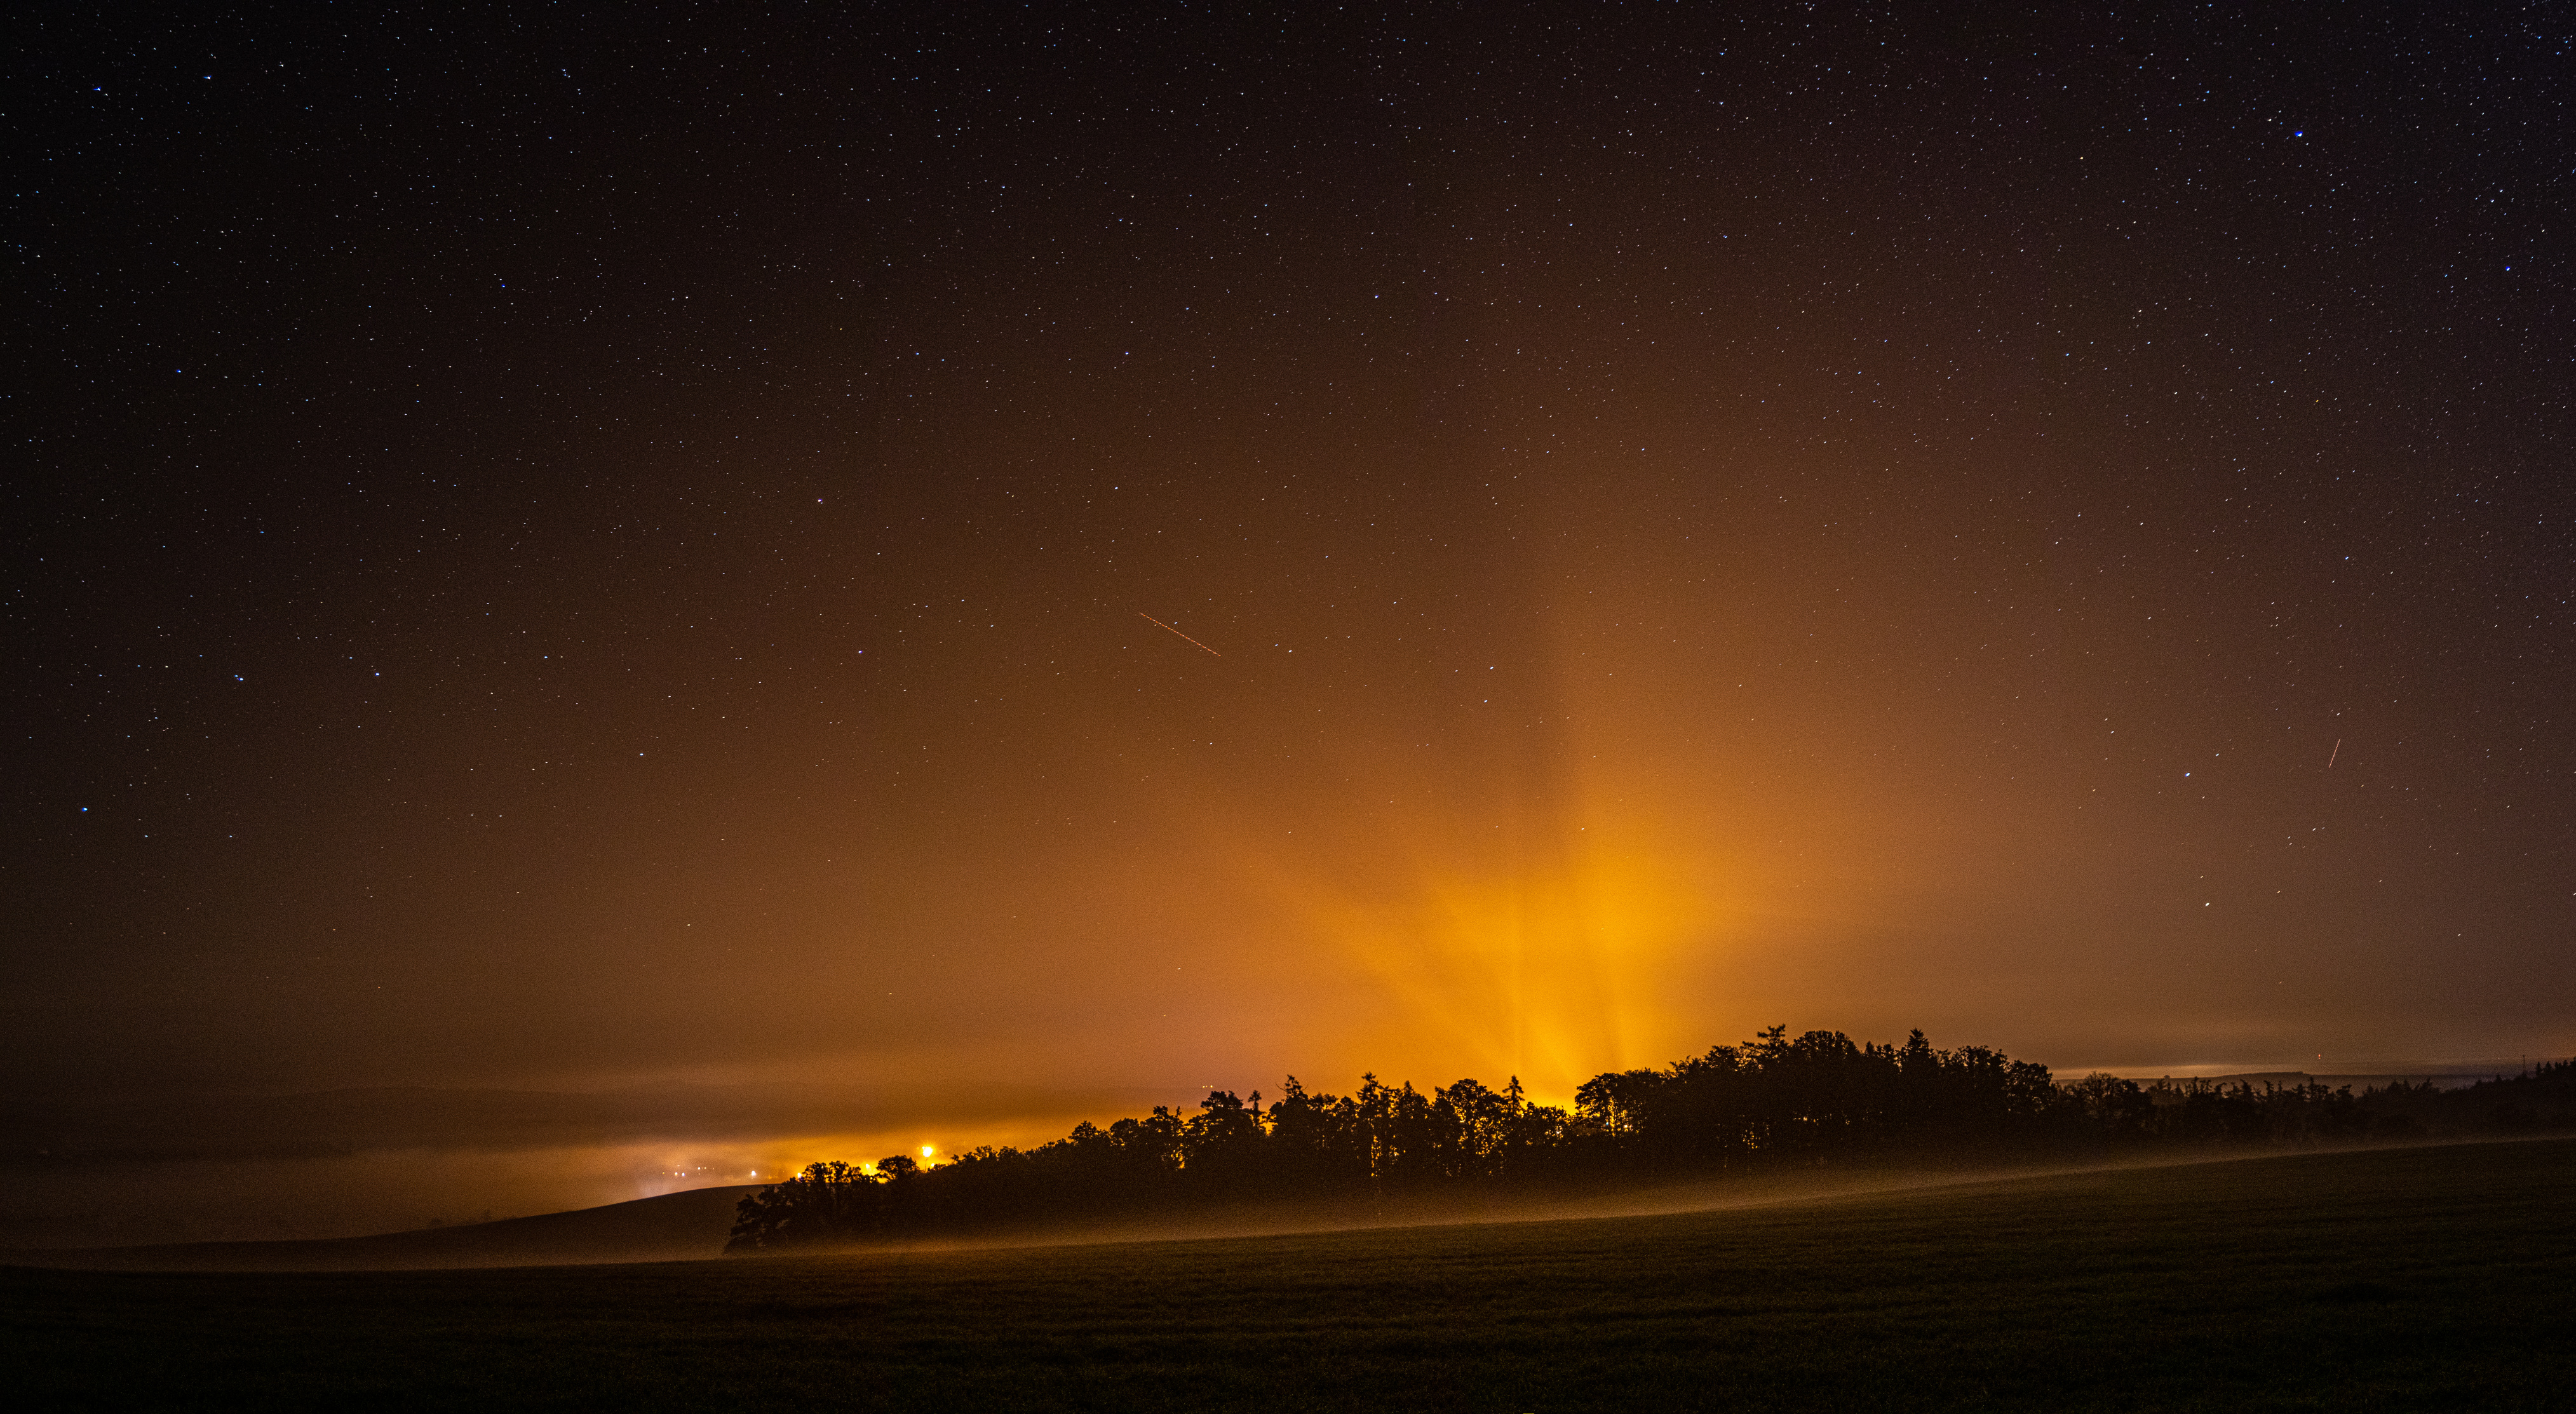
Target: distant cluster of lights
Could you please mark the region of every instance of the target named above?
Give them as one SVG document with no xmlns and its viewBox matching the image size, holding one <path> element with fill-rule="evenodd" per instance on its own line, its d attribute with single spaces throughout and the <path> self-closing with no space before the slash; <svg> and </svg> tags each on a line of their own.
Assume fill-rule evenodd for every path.
<svg viewBox="0 0 2576 1414">
<path fill-rule="evenodd" d="M 706 1166 L 700 1166 L 696 1169 L 671 1171 L 672 1176 L 685 1178 L 706 1172 Z M 935 1146 L 927 1144 L 920 1146 L 921 1157 L 926 1160 L 931 1158 L 935 1153 Z M 877 1166 L 871 1162 L 860 1166 L 863 1171 L 872 1172 L 876 1171 Z M 759 1170 L 749 1170 L 748 1177 L 759 1178 Z"/>
</svg>

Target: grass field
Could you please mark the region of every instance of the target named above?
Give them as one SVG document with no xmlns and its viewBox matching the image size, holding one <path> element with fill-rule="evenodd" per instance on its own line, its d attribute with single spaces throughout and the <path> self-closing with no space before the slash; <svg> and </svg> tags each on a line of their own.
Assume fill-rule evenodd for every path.
<svg viewBox="0 0 2576 1414">
<path fill-rule="evenodd" d="M 2576 1406 L 2576 1349 L 2567 1312 L 2576 1281 L 2576 1140 L 2288 1157 L 2014 1180 L 1688 1215 L 951 1253 L 435 1272 L 274 1274 L 0 1271 L 0 1353 L 22 1407 L 449 1406 L 712 1408 L 763 1406 L 1079 1409 L 2564 1409 Z"/>
</svg>

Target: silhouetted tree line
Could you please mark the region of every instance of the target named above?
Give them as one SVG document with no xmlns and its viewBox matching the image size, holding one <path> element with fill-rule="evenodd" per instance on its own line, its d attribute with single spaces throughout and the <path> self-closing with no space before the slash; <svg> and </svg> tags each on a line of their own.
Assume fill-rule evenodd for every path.
<svg viewBox="0 0 2576 1414">
<path fill-rule="evenodd" d="M 1365 1204 L 1454 1193 L 1553 1195 L 1805 1166 L 1901 1160 L 1995 1163 L 2074 1161 L 2216 1146 L 2318 1144 L 2576 1129 L 2576 1060 L 2445 1092 L 2428 1083 L 2372 1089 L 2129 1080 L 2098 1073 L 2061 1085 L 2046 1068 L 1976 1046 L 1936 1050 L 1917 1029 L 1903 1045 L 1855 1044 L 1840 1032 L 1812 1031 L 1793 1039 L 1777 1026 L 1751 1041 L 1657 1068 L 1602 1074 L 1578 1088 L 1573 1109 L 1529 1103 L 1516 1079 L 1498 1092 L 1470 1078 L 1427 1094 L 1366 1076 L 1353 1095 L 1311 1092 L 1290 1076 L 1275 1101 L 1215 1090 L 1188 1116 L 1158 1105 L 1149 1116 L 1078 1126 L 1066 1138 L 1029 1150 L 980 1148 L 928 1169 L 901 1155 L 867 1166 L 826 1162 L 741 1200 L 728 1252 L 944 1236 L 1264 1202 Z"/>
</svg>

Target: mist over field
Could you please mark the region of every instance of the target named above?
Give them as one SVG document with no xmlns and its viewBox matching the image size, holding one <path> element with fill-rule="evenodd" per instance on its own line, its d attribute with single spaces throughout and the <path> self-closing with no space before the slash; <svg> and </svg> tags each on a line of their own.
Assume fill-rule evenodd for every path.
<svg viewBox="0 0 2576 1414">
<path fill-rule="evenodd" d="M 777 1178 L 817 1160 L 1045 1141 L 1084 1118 L 1184 1101 L 1181 1095 L 984 1089 L 885 1096 L 833 1086 L 672 1086 L 595 1093 L 397 1088 L 272 1096 L 199 1096 L 128 1101 L 10 1101 L 0 1113 L 11 1137 L 0 1163 L 0 1246 L 338 1237 L 584 1208 L 688 1189 Z"/>
<path fill-rule="evenodd" d="M 668 1086 L 605 1092 L 467 1091 L 399 1088 L 272 1096 L 196 1096 L 182 1100 L 13 1102 L 0 1111 L 11 1141 L 0 1155 L 0 1249 L 339 1238 L 563 1212 L 700 1189 L 771 1184 L 817 1162 L 911 1156 L 935 1166 L 982 1147 L 1037 1149 L 1085 1123 L 1101 1125 L 1163 1105 L 1186 1115 L 1211 1088 L 1183 1092 L 933 1091 L 890 1099 L 836 1086 Z M 1791 1187 L 1947 1181 L 1978 1164 L 1970 1154 L 1926 1166 L 1894 1160 L 1797 1178 L 1777 1172 L 1734 1175 L 1720 1182 L 1648 1174 L 1616 1184 L 1614 1196 L 1482 1194 L 1438 1199 L 1279 1205 L 1261 1230 L 1456 1218 L 1467 1210 L 1499 1218 L 1542 1209 L 1560 1215 L 1667 1210 L 1736 1202 Z M 2323 1079 L 2353 1090 L 2407 1082 L 2457 1088 L 2515 1067 L 2499 1061 L 2488 1066 L 2426 1065 Z M 1237 1231 L 1203 1216 L 1119 1219 L 1106 1233 Z M 2277 1087 L 2317 1082 L 2317 1076 L 2281 1073 L 2221 1078 Z"/>
<path fill-rule="evenodd" d="M 52 1408 L 115 1393 L 154 1405 L 427 1402 L 449 1407 L 773 1408 L 825 1402 L 1053 1411 L 1350 1408 L 1627 1410 L 1745 1405 L 1816 1414 L 1859 1408 L 2044 1411 L 2211 1407 L 2556 1410 L 2576 1377 L 2554 1299 L 2575 1250 L 2563 1140 L 2297 1156 L 1803 1196 L 1719 1211 L 1086 1244 L 504 1270 L 0 1270 L 0 1350 L 19 1392 Z"/>
</svg>

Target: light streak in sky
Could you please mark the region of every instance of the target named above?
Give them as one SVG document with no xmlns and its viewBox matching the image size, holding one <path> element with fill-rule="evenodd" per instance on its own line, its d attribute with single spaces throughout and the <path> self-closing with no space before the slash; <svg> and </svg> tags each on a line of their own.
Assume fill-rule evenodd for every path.
<svg viewBox="0 0 2576 1414">
<path fill-rule="evenodd" d="M 1222 654 L 1168 624 L 1140 611 L 1140 616 L 1189 642 L 1214 656 L 1222 657 Z"/>
<path fill-rule="evenodd" d="M 2340 750 L 2341 739 L 2337 738 L 2333 749 L 2330 753 L 2328 768 L 2331 769 Z"/>
</svg>

